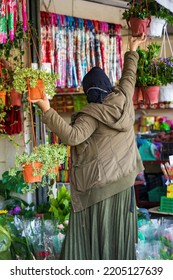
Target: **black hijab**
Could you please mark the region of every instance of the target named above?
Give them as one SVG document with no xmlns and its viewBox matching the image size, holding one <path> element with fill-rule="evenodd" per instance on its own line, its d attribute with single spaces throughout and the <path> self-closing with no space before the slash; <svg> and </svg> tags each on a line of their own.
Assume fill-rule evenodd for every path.
<svg viewBox="0 0 173 280">
<path fill-rule="evenodd" d="M 102 103 L 104 99 L 108 94 L 112 92 L 112 86 L 110 81 L 108 77 L 103 70 L 99 67 L 93 67 L 84 77 L 82 82 L 84 93 L 86 94 L 88 103 L 92 103 L 90 102 L 97 103 Z"/>
</svg>

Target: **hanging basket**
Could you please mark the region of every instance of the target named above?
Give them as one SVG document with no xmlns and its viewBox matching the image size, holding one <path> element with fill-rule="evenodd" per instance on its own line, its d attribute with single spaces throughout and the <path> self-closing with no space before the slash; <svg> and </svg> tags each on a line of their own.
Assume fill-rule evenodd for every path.
<svg viewBox="0 0 173 280">
<path fill-rule="evenodd" d="M 39 175 L 34 176 L 33 173 L 34 173 L 34 169 L 40 170 L 39 169 L 41 168 L 42 164 L 41 162 L 32 162 L 34 163 L 27 164 L 23 166 L 23 171 L 24 181 L 28 183 L 40 182 L 42 181 L 42 177 Z"/>
<path fill-rule="evenodd" d="M 5 106 L 6 104 L 6 91 L 0 91 L 0 98 L 4 104 Z"/>
<path fill-rule="evenodd" d="M 162 86 L 164 85 L 160 86 L 159 101 L 162 102 L 172 102 L 173 100 L 173 83 L 169 84 L 168 84 L 164 86 Z"/>
<path fill-rule="evenodd" d="M 147 18 L 143 19 L 135 18 L 131 17 L 129 21 L 127 21 L 127 24 L 130 30 L 131 30 L 132 36 L 140 36 L 144 33 L 145 34 L 147 34 L 147 28 L 149 28 L 150 24 L 151 18 Z"/>
<path fill-rule="evenodd" d="M 22 95 L 20 93 L 16 92 L 15 88 L 14 90 L 13 88 L 9 94 L 9 101 L 8 101 L 11 106 L 16 106 L 20 107 L 22 104 Z"/>
<path fill-rule="evenodd" d="M 166 20 L 158 18 L 154 16 L 151 16 L 151 20 L 150 25 L 147 30 L 147 35 L 150 37 L 161 37 L 163 32 L 163 27 L 165 26 L 166 22 Z"/>
<path fill-rule="evenodd" d="M 33 88 L 32 89 L 28 83 L 28 95 L 29 93 L 28 98 L 29 100 L 33 100 L 42 99 L 43 97 L 44 90 L 45 88 L 43 80 L 39 79 L 38 79 L 35 87 Z"/>
<path fill-rule="evenodd" d="M 143 87 L 141 88 L 144 100 L 144 103 L 147 104 L 153 104 L 158 103 L 159 99 L 159 94 L 160 86 L 150 86 L 145 88 Z"/>
</svg>

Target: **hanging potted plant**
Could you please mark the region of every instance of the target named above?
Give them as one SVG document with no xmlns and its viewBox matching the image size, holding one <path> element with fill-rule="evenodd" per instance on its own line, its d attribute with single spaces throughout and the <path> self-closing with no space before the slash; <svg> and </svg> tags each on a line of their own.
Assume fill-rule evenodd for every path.
<svg viewBox="0 0 173 280">
<path fill-rule="evenodd" d="M 163 27 L 166 25 L 164 24 L 168 24 L 172 25 L 173 23 L 173 15 L 169 10 L 158 3 L 154 0 L 148 0 L 148 8 L 151 13 L 151 20 L 150 25 L 147 31 L 147 35 L 151 37 L 161 37 L 163 32 Z"/>
<path fill-rule="evenodd" d="M 139 57 L 137 69 L 137 73 L 136 86 L 140 87 L 143 95 L 144 104 L 145 103 L 153 104 L 158 103 L 159 97 L 159 91 L 161 83 L 161 80 L 158 71 L 157 59 L 160 48 L 159 44 L 155 42 L 154 42 L 149 45 L 148 44 L 147 50 L 141 50 L 139 47 L 137 50 Z"/>
<path fill-rule="evenodd" d="M 13 72 L 11 68 L 8 64 L 9 63 L 5 62 L 4 68 L 1 68 L 0 81 L 0 99 L 2 94 L 2 99 L 5 105 L 6 104 L 8 107 L 13 106 L 18 106 L 20 107 L 22 102 L 21 99 L 21 94 L 16 91 L 13 87 L 12 83 L 13 79 Z"/>
<path fill-rule="evenodd" d="M 64 162 L 67 155 L 67 148 L 65 145 L 61 144 L 41 144 L 38 146 L 34 147 L 33 151 L 29 154 L 25 152 L 16 155 L 15 163 L 15 167 L 11 169 L 10 170 L 10 175 L 14 177 L 16 173 L 19 168 L 22 168 L 23 173 L 25 182 L 32 183 L 36 182 L 40 182 L 42 181 L 42 177 L 47 176 L 51 179 L 55 179 L 57 175 L 58 171 L 57 165 L 58 166 L 60 166 Z"/>
<path fill-rule="evenodd" d="M 55 84 L 57 80 L 58 76 L 57 74 L 53 74 L 43 70 L 39 69 L 25 68 L 21 68 L 17 67 L 14 69 L 13 80 L 13 86 L 17 92 L 22 93 L 28 92 L 28 98 L 29 100 L 42 99 L 43 97 L 43 92 L 47 93 L 52 98 L 55 94 Z"/>
<path fill-rule="evenodd" d="M 147 0 L 145 1 L 133 0 L 128 3 L 129 6 L 130 4 L 130 8 L 124 11 L 122 15 L 122 18 L 126 20 L 128 26 L 132 33 L 132 36 L 141 36 L 144 32 L 145 34 L 147 33 L 147 29 L 150 25 L 151 18 L 151 14 L 148 8 L 148 4 Z"/>
<path fill-rule="evenodd" d="M 173 59 L 172 57 L 168 57 L 166 58 L 159 58 L 157 61 L 158 68 L 158 72 L 161 82 L 159 100 L 162 102 L 173 102 Z"/>
</svg>

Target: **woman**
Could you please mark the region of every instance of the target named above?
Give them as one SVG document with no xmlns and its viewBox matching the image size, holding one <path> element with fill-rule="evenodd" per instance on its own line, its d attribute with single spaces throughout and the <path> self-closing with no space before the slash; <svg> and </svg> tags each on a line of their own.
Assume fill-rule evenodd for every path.
<svg viewBox="0 0 173 280">
<path fill-rule="evenodd" d="M 62 259 L 77 260 L 107 260 L 114 259 L 128 260 L 135 259 L 135 244 L 137 241 L 137 220 L 133 186 L 137 174 L 143 170 L 143 166 L 136 146 L 135 137 L 133 126 L 134 122 L 134 110 L 132 100 L 136 78 L 136 72 L 138 57 L 136 50 L 139 45 L 145 41 L 145 36 L 143 35 L 139 38 L 130 38 L 130 51 L 125 54 L 123 74 L 118 86 L 113 89 L 108 78 L 102 69 L 95 67 L 88 72 L 83 80 L 83 88 L 88 100 L 88 104 L 80 111 L 74 114 L 70 125 L 65 122 L 50 106 L 48 99 L 40 100 L 36 101 L 43 111 L 43 122 L 47 125 L 49 129 L 57 134 L 64 143 L 71 146 L 71 172 L 70 179 L 72 206 L 71 214 L 67 233 L 62 254 Z"/>
</svg>

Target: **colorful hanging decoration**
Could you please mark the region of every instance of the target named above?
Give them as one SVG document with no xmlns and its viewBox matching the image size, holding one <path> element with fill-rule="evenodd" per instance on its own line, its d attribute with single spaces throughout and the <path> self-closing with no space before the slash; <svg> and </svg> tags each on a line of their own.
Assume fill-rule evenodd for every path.
<svg viewBox="0 0 173 280">
<path fill-rule="evenodd" d="M 0 44 L 6 44 L 7 38 L 8 36 L 11 41 L 13 41 L 14 40 L 17 22 L 19 18 L 23 21 L 23 28 L 25 32 L 27 29 L 27 15 L 26 4 L 26 0 L 0 0 Z M 22 13 L 22 17 L 21 15 Z"/>
<path fill-rule="evenodd" d="M 77 91 L 80 89 L 83 78 L 85 75 L 92 67 L 97 66 L 101 67 L 109 77 L 114 87 L 117 80 L 121 77 L 123 64 L 122 53 L 122 46 L 121 25 L 113 24 L 97 21 L 56 14 L 54 13 L 41 12 L 41 59 L 42 63 L 51 63 L 51 67 L 52 71 L 58 74 L 59 78 L 57 82 L 57 88 L 62 90 L 64 92 L 69 89 L 69 91 L 75 87 Z"/>
<path fill-rule="evenodd" d="M 6 43 L 7 35 L 6 17 L 6 4 L 7 0 L 1 0 L 0 3 L 0 44 L 2 44 Z"/>
</svg>

